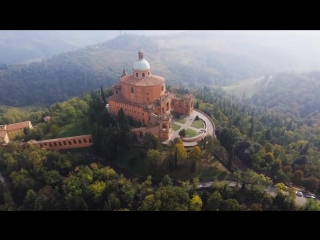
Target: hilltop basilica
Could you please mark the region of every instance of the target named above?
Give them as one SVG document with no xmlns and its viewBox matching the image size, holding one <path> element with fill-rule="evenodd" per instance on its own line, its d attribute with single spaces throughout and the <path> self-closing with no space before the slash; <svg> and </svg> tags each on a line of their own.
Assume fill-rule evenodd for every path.
<svg viewBox="0 0 320 240">
<path fill-rule="evenodd" d="M 161 140 L 166 140 L 170 138 L 172 134 L 172 111 L 180 114 L 189 116 L 192 114 L 194 105 L 194 97 L 191 95 L 185 95 L 181 98 L 178 98 L 173 94 L 166 91 L 165 79 L 159 76 L 152 75 L 150 65 L 144 57 L 144 53 L 141 49 L 138 53 L 138 60 L 133 63 L 133 74 L 128 74 L 124 69 L 120 78 L 120 82 L 112 87 L 113 95 L 108 98 L 108 110 L 112 115 L 116 116 L 121 108 L 122 108 L 125 114 L 133 117 L 134 119 L 143 123 L 145 127 L 132 129 L 132 133 L 142 136 L 148 132 L 158 136 Z"/>
</svg>

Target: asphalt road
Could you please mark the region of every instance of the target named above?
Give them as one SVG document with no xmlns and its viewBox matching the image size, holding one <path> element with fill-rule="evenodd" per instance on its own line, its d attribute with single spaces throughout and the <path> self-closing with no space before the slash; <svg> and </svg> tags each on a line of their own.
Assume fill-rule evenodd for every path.
<svg viewBox="0 0 320 240">
<path fill-rule="evenodd" d="M 307 200 L 308 199 L 304 197 L 306 196 L 300 196 L 296 195 L 297 204 L 301 206 L 305 204 Z M 272 196 L 273 196 L 277 195 L 275 193 L 275 187 L 273 186 L 268 186 L 266 189 L 268 193 Z M 200 185 L 203 187 L 210 187 L 215 182 L 200 182 Z M 230 181 L 229 186 L 236 186 L 236 182 L 234 182 Z M 319 201 L 318 199 L 317 201 Z"/>
</svg>

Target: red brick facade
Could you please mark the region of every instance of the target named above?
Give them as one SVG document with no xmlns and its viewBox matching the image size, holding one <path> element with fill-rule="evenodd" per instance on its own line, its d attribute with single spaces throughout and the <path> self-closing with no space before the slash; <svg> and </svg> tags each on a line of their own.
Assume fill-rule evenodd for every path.
<svg viewBox="0 0 320 240">
<path fill-rule="evenodd" d="M 119 110 L 122 108 L 125 114 L 131 116 L 136 120 L 141 122 L 147 127 L 137 130 L 133 129 L 134 134 L 143 135 L 147 132 L 151 132 L 156 135 L 161 139 L 167 139 L 171 137 L 171 121 L 172 119 L 171 112 L 176 112 L 185 115 L 191 115 L 193 111 L 194 97 L 191 95 L 186 95 L 181 98 L 177 98 L 173 93 L 166 92 L 165 79 L 158 76 L 152 75 L 149 63 L 144 59 L 144 55 L 141 49 L 138 54 L 139 58 L 133 65 L 133 73 L 129 74 L 124 70 L 121 76 L 119 83 L 113 86 L 113 96 L 108 98 L 108 110 L 112 115 L 116 116 Z"/>
</svg>

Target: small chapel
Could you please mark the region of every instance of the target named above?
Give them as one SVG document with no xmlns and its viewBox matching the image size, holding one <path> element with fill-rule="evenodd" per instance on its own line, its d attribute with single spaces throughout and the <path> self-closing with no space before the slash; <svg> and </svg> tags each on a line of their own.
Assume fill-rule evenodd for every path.
<svg viewBox="0 0 320 240">
<path fill-rule="evenodd" d="M 176 97 L 174 94 L 166 91 L 165 78 L 151 74 L 151 68 L 149 63 L 144 57 L 144 53 L 141 48 L 138 53 L 138 58 L 133 64 L 132 74 L 128 74 L 124 69 L 118 83 L 112 86 L 113 95 L 108 98 L 108 104 L 107 109 L 112 115 L 117 116 L 119 110 L 122 108 L 125 114 L 130 116 L 142 123 L 144 127 L 131 129 L 133 133 L 141 137 L 148 132 L 158 136 L 162 140 L 166 140 L 170 138 L 172 133 L 172 113 L 174 112 L 182 115 L 189 116 L 193 113 L 194 101 L 193 95 L 186 94 L 181 98 Z"/>
</svg>

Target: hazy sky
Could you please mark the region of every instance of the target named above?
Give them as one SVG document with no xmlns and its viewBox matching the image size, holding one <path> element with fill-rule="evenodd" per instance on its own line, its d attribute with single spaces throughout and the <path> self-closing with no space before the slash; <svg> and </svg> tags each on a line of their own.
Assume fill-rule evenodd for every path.
<svg viewBox="0 0 320 240">
<path fill-rule="evenodd" d="M 114 38 L 122 34 L 153 35 L 163 35 L 181 33 L 182 35 L 178 38 L 172 38 L 175 42 L 176 46 L 186 46 L 184 42 L 193 38 L 201 39 L 203 46 L 211 45 L 224 46 L 231 51 L 240 51 L 255 55 L 273 57 L 277 58 L 276 52 L 287 56 L 299 62 L 300 67 L 313 65 L 317 69 L 320 62 L 320 30 L 253 30 L 206 30 L 197 31 L 181 30 L 38 30 L 34 31 L 20 30 L 0 30 L 0 60 L 3 62 L 17 62 L 12 56 L 17 52 L 30 58 L 41 57 L 49 57 L 53 55 L 94 44 L 100 43 Z M 169 45 L 170 39 L 166 39 Z"/>
</svg>

